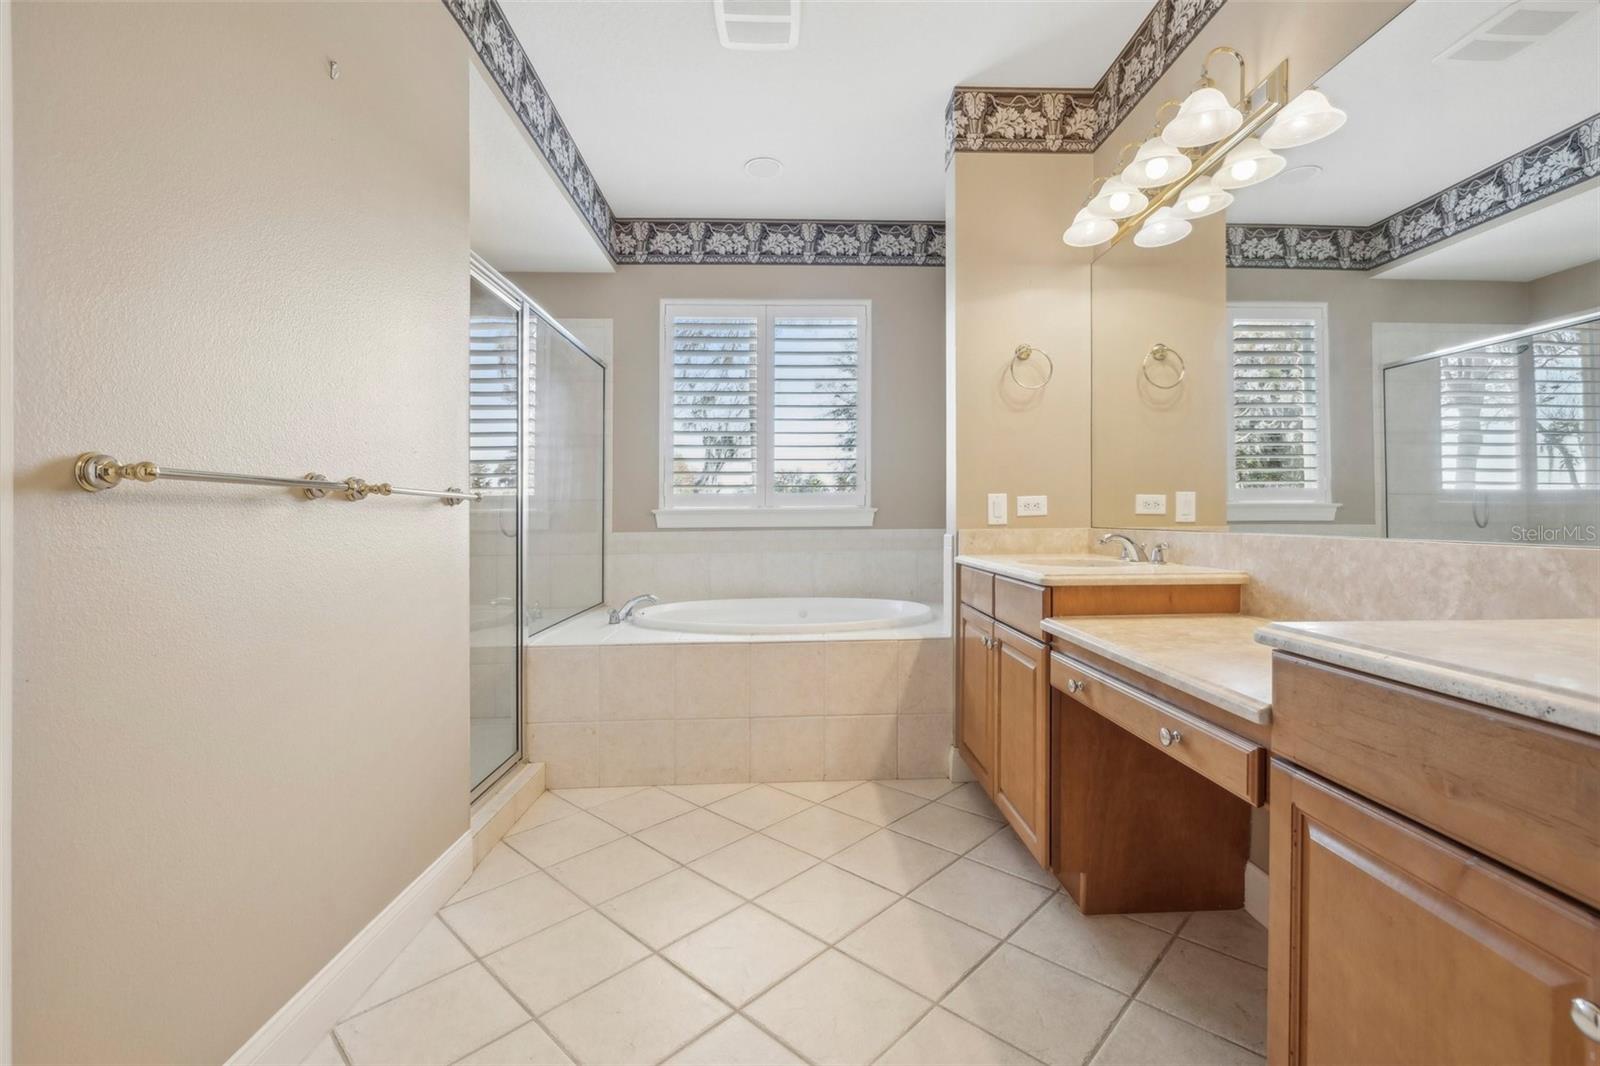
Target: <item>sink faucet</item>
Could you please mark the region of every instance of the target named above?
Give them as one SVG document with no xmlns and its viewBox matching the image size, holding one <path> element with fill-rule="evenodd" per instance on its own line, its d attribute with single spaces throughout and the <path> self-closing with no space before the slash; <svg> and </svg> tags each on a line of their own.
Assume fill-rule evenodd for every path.
<svg viewBox="0 0 1600 1066">
<path fill-rule="evenodd" d="M 617 625 L 629 619 L 640 606 L 659 603 L 659 598 L 652 594 L 641 594 L 630 598 L 619 607 L 610 611 L 608 615 L 608 624 Z"/>
<path fill-rule="evenodd" d="M 1098 544 L 1103 545 L 1116 541 L 1120 543 L 1122 561 L 1132 563 L 1147 561 L 1143 550 L 1139 544 L 1125 534 L 1117 533 L 1109 533 L 1099 538 Z"/>
</svg>

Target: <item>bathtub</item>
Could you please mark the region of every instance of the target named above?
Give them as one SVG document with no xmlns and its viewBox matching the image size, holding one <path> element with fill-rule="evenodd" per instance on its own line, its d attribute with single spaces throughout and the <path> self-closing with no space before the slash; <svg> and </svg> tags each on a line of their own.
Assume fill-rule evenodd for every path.
<svg viewBox="0 0 1600 1066">
<path fill-rule="evenodd" d="M 937 613 L 928 605 L 905 600 L 831 597 L 771 597 L 761 598 L 680 601 L 650 606 L 635 611 L 629 622 L 641 628 L 689 633 L 765 635 L 840 633 L 916 626 L 932 621 Z"/>
</svg>

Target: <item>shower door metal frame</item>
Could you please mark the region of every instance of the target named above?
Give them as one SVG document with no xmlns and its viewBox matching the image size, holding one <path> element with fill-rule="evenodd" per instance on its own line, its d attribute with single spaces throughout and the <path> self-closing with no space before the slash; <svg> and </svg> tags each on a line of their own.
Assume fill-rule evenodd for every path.
<svg viewBox="0 0 1600 1066">
<path fill-rule="evenodd" d="M 497 296 L 519 309 L 517 373 L 517 481 L 515 495 L 515 584 L 513 624 L 516 633 L 515 658 L 516 677 L 515 748 L 512 754 L 471 789 L 470 798 L 473 802 L 496 785 L 506 773 L 521 762 L 525 752 L 524 709 L 527 705 L 526 674 L 523 661 L 528 632 L 525 616 L 525 516 L 528 502 L 526 474 L 529 457 L 527 422 L 528 326 L 532 315 L 542 326 L 563 337 L 601 372 L 600 529 L 600 591 L 598 600 L 576 614 L 604 603 L 606 504 L 606 465 L 609 448 L 606 403 L 609 387 L 609 367 L 590 352 L 586 345 L 505 276 L 475 252 L 470 255 L 470 277 L 485 285 Z"/>
</svg>

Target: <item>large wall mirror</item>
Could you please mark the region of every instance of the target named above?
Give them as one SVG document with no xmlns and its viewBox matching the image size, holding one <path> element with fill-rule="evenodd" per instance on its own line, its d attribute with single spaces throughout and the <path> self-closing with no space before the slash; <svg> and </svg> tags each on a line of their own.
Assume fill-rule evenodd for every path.
<svg viewBox="0 0 1600 1066">
<path fill-rule="evenodd" d="M 1600 74 L 1600 9 L 1594 4 L 1439 2 L 1413 3 L 1314 83 L 1347 118 L 1335 133 L 1298 147 L 1244 142 L 1241 169 L 1217 193 L 1227 208 L 1193 218 L 1188 236 L 1158 248 L 1128 238 L 1103 246 L 1093 265 L 1093 522 L 1101 527 L 1142 526 L 1600 546 Z"/>
</svg>

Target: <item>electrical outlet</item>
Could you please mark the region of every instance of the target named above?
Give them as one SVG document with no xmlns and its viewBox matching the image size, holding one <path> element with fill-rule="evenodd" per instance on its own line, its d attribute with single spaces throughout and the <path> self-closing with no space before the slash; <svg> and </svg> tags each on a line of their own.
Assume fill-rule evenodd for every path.
<svg viewBox="0 0 1600 1066">
<path fill-rule="evenodd" d="M 1031 496 L 1018 496 L 1016 501 L 1018 517 L 1031 516 L 1044 516 L 1048 514 L 1048 497 L 1043 495 Z"/>
<path fill-rule="evenodd" d="M 1008 521 L 1008 496 L 1003 493 L 996 494 L 992 493 L 987 496 L 988 504 L 988 524 L 993 525 L 1005 525 Z"/>
<path fill-rule="evenodd" d="M 1139 515 L 1164 515 L 1167 511 L 1166 494 L 1136 494 L 1135 503 L 1135 513 Z"/>
<path fill-rule="evenodd" d="M 1180 491 L 1175 493 L 1175 521 L 1182 523 L 1192 523 L 1196 521 L 1196 493 L 1192 491 Z"/>
</svg>

